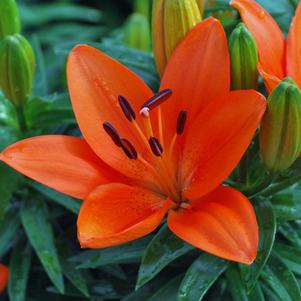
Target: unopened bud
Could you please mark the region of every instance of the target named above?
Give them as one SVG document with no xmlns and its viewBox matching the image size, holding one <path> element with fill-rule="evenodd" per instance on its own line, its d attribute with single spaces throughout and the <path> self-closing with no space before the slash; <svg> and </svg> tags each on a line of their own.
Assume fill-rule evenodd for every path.
<svg viewBox="0 0 301 301">
<path fill-rule="evenodd" d="M 195 0 L 153 0 L 153 7 L 152 31 L 153 39 L 153 46 L 155 59 L 158 71 L 162 76 L 167 62 L 173 51 L 177 45 L 185 36 L 201 19 L 201 15 L 197 4 Z"/>
<path fill-rule="evenodd" d="M 205 8 L 206 4 L 206 0 L 196 0 L 200 11 L 201 16 L 203 16 L 203 15 Z"/>
<path fill-rule="evenodd" d="M 16 34 L 11 36 L 6 36 L 0 43 L 0 87 L 5 95 L 17 108 L 23 105 L 31 93 L 35 67 L 35 59 L 32 47 L 28 41 L 20 34 Z"/>
<path fill-rule="evenodd" d="M 150 51 L 151 42 L 150 27 L 148 19 L 145 15 L 137 13 L 135 13 L 131 15 L 130 16 L 126 22 L 124 32 L 124 43 L 128 46 L 132 48 L 134 48 L 146 51 Z"/>
<path fill-rule="evenodd" d="M 263 119 L 260 131 L 260 147 L 261 157 L 267 168 L 275 172 L 283 171 L 290 167 L 299 156 L 301 149 L 301 92 L 292 79 L 286 78 L 275 88 L 269 96 L 267 110 Z"/>
<path fill-rule="evenodd" d="M 19 33 L 21 28 L 19 14 L 16 2 L 15 0 L 0 0 L 0 38 L 3 38 L 4 36 L 11 35 L 17 33 Z"/>
<path fill-rule="evenodd" d="M 258 54 L 256 44 L 254 39 L 251 34 L 243 23 L 242 23 L 237 25 L 237 26 L 232 33 L 229 40 L 229 46 L 231 65 L 231 84 L 232 90 L 251 89 L 256 89 L 258 84 L 258 72 L 257 68 L 258 60 Z"/>
</svg>

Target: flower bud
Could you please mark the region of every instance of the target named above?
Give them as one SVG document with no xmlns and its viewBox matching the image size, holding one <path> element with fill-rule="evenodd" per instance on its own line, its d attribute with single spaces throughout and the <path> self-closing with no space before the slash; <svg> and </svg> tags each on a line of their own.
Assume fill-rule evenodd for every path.
<svg viewBox="0 0 301 301">
<path fill-rule="evenodd" d="M 2 264 L 0 264 L 0 295 L 3 292 L 6 287 L 8 280 L 9 275 L 9 271 L 8 267 Z"/>
<path fill-rule="evenodd" d="M 16 34 L 12 36 L 6 36 L 0 43 L 0 87 L 7 98 L 17 107 L 23 106 L 31 92 L 35 68 L 35 59 L 32 47 L 26 39 L 21 34 Z"/>
<path fill-rule="evenodd" d="M 0 3 L 0 38 L 2 38 L 7 35 L 11 35 L 17 33 L 19 33 L 21 28 L 19 14 L 17 6 L 15 0 L 1 0 Z"/>
<path fill-rule="evenodd" d="M 128 20 L 126 22 L 124 30 L 124 43 L 128 46 L 132 48 L 135 48 L 146 51 L 150 51 L 151 41 L 150 28 L 148 20 L 146 16 L 138 13 L 133 13 L 133 14 L 129 16 Z"/>
<path fill-rule="evenodd" d="M 197 2 L 200 12 L 200 13 L 202 17 L 205 9 L 206 4 L 206 0 L 197 0 Z"/>
<path fill-rule="evenodd" d="M 301 150 L 301 92 L 293 81 L 292 79 L 286 78 L 275 88 L 269 96 L 267 110 L 263 119 L 260 131 L 260 149 L 261 157 L 267 168 L 274 172 L 283 171 L 290 167 L 292 165 L 299 155 Z"/>
<path fill-rule="evenodd" d="M 134 3 L 134 11 L 135 13 L 139 13 L 145 15 L 147 17 L 149 17 L 150 16 L 151 0 L 135 0 Z"/>
<path fill-rule="evenodd" d="M 258 73 L 257 69 L 258 59 L 258 54 L 256 44 L 254 39 L 243 23 L 239 23 L 233 31 L 229 39 L 229 46 L 231 66 L 231 84 L 232 90 L 251 89 L 257 89 L 258 81 Z"/>
<path fill-rule="evenodd" d="M 183 39 L 190 29 L 196 25 L 201 19 L 199 8 L 195 0 L 153 0 L 153 16 L 152 23 L 153 45 L 155 59 L 158 71 L 162 75 L 166 64 L 174 49 L 179 42 Z"/>
</svg>

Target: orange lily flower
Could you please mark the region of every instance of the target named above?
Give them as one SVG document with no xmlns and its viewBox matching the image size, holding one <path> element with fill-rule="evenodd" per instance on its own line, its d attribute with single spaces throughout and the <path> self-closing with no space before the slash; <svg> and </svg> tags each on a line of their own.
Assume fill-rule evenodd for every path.
<svg viewBox="0 0 301 301">
<path fill-rule="evenodd" d="M 259 56 L 259 60 L 258 69 L 264 80 L 267 89 L 269 93 L 277 86 L 282 79 L 288 76 L 294 79 L 294 80 L 301 89 L 301 58 L 300 54 L 301 48 L 301 2 L 300 2 L 293 20 L 291 24 L 288 36 L 286 41 L 280 28 L 270 14 L 262 8 L 259 4 L 252 0 L 233 0 L 229 3 L 240 12 L 242 19 L 253 36 L 257 45 Z"/>
<path fill-rule="evenodd" d="M 107 247 L 130 241 L 146 235 L 156 229 L 168 211 L 167 223 L 171 230 L 182 239 L 201 249 L 221 257 L 250 265 L 256 256 L 258 241 L 258 227 L 253 207 L 247 198 L 239 192 L 229 187 L 220 186 L 236 166 L 252 139 L 266 106 L 265 97 L 253 90 L 230 92 L 230 71 L 227 41 L 222 25 L 215 19 L 209 18 L 193 28 L 176 49 L 167 66 L 161 83 L 160 92 L 154 95 L 141 79 L 125 67 L 96 49 L 85 45 L 79 45 L 71 51 L 67 65 L 67 78 L 74 111 L 84 139 L 65 136 L 43 136 L 27 139 L 10 146 L 2 152 L 0 159 L 22 173 L 46 185 L 84 201 L 78 217 L 78 237 L 82 247 L 95 248 Z"/>
<path fill-rule="evenodd" d="M 5 265 L 1 264 L 0 264 L 0 293 L 2 293 L 6 287 L 7 285 L 8 280 L 9 272 L 8 268 Z"/>
</svg>

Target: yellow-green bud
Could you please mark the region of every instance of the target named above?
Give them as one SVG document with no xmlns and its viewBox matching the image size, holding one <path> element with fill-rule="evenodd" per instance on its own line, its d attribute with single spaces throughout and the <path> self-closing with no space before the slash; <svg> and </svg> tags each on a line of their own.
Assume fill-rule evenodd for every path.
<svg viewBox="0 0 301 301">
<path fill-rule="evenodd" d="M 128 20 L 126 22 L 124 30 L 124 43 L 128 46 L 132 48 L 135 48 L 146 51 L 150 51 L 151 45 L 150 25 L 146 16 L 138 13 L 133 13 L 133 14 L 129 16 Z"/>
<path fill-rule="evenodd" d="M 249 89 L 256 89 L 258 84 L 258 73 L 257 69 L 258 59 L 258 54 L 256 44 L 254 39 L 251 34 L 243 23 L 241 23 L 235 28 L 230 36 L 229 41 L 229 46 L 231 65 L 231 84 L 232 90 Z"/>
<path fill-rule="evenodd" d="M 200 13 L 202 17 L 205 9 L 206 4 L 206 0 L 197 0 L 197 2 L 200 12 Z"/>
<path fill-rule="evenodd" d="M 29 42 L 20 34 L 16 34 L 11 36 L 6 36 L 0 43 L 0 87 L 5 95 L 17 108 L 23 105 L 31 93 L 35 67 L 35 59 L 33 50 Z"/>
<path fill-rule="evenodd" d="M 17 6 L 15 0 L 0 0 L 0 38 L 2 38 L 7 35 L 11 35 L 17 33 L 19 33 L 21 28 L 19 14 Z"/>
<path fill-rule="evenodd" d="M 153 47 L 155 59 L 158 71 L 162 76 L 167 62 L 177 44 L 183 39 L 190 29 L 196 25 L 201 19 L 199 8 L 195 0 L 153 0 L 153 7 L 152 29 L 153 43 Z"/>
<path fill-rule="evenodd" d="M 286 77 L 272 92 L 268 98 L 268 106 L 261 125 L 260 134 L 260 149 L 261 157 L 267 168 L 274 172 L 283 171 L 290 167 L 292 165 L 299 155 L 301 150 L 301 92 L 292 79 Z"/>
<path fill-rule="evenodd" d="M 150 0 L 135 0 L 134 5 L 134 12 L 142 14 L 148 17 L 150 16 L 150 12 L 151 4 Z"/>
</svg>

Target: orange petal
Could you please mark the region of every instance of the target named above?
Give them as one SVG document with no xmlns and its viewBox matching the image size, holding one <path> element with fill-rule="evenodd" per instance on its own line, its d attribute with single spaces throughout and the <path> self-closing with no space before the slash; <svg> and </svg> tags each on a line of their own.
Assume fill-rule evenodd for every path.
<svg viewBox="0 0 301 301">
<path fill-rule="evenodd" d="M 0 293 L 2 293 L 6 287 L 8 281 L 9 271 L 7 267 L 5 265 L 1 264 L 0 265 Z"/>
<path fill-rule="evenodd" d="M 265 97 L 253 90 L 245 91 L 234 91 L 219 97 L 208 105 L 195 119 L 192 125 L 188 130 L 184 147 L 182 160 L 180 168 L 182 181 L 184 187 L 183 194 L 190 199 L 198 198 L 213 189 L 226 179 L 238 163 L 246 150 L 258 126 L 260 120 L 265 110 L 266 104 Z"/>
<path fill-rule="evenodd" d="M 178 211 L 171 211 L 168 217 L 168 224 L 171 230 L 178 236 L 189 243 L 205 251 L 226 259 L 247 264 L 251 264 L 255 258 L 257 253 L 258 239 L 258 227 L 254 210 L 251 204 L 247 198 L 239 192 L 231 188 L 221 186 L 200 199 L 189 209 L 182 209 Z"/>
<path fill-rule="evenodd" d="M 223 94 L 230 91 L 230 75 L 229 58 L 227 42 L 224 30 L 219 21 L 213 18 L 209 18 L 194 27 L 178 45 L 172 55 L 166 67 L 162 80 L 161 89 L 168 88 L 172 89 L 173 93 L 172 97 L 162 106 L 166 123 L 166 130 L 171 137 L 175 131 L 176 118 L 180 110 L 188 110 L 188 124 L 204 106 L 211 102 L 217 95 Z"/>
<path fill-rule="evenodd" d="M 259 4 L 252 0 L 232 0 L 229 4 L 239 11 L 242 19 L 255 39 L 258 49 L 260 62 L 270 70 L 272 74 L 282 79 L 285 75 L 285 40 L 281 30 L 273 18 Z"/>
<path fill-rule="evenodd" d="M 79 45 L 72 50 L 69 57 L 67 65 L 67 74 L 69 90 L 74 111 L 80 128 L 86 140 L 97 155 L 109 165 L 125 175 L 141 180 L 150 178 L 143 164 L 137 160 L 131 160 L 126 157 L 121 148 L 116 147 L 109 136 L 104 131 L 102 124 L 107 121 L 111 122 L 121 135 L 127 139 L 140 151 L 144 153 L 146 148 L 141 139 L 139 139 L 134 127 L 124 116 L 120 107 L 117 99 L 119 95 L 126 97 L 131 103 L 136 113 L 142 104 L 153 94 L 149 88 L 145 85 L 141 79 L 125 67 L 96 49 L 86 45 Z"/>
<path fill-rule="evenodd" d="M 121 176 L 109 167 L 98 158 L 84 140 L 79 138 L 68 136 L 53 135 L 51 136 L 40 136 L 27 139 L 16 143 L 6 148 L 0 155 L 0 159 L 19 172 L 37 181 L 61 192 L 80 199 L 83 199 L 99 185 L 109 182 L 114 178 L 121 179 Z"/>
<path fill-rule="evenodd" d="M 286 60 L 287 66 L 287 74 L 292 77 L 301 89 L 301 2 L 300 2 L 296 11 L 296 13 L 291 25 L 288 36 L 287 45 L 287 56 Z"/>
<path fill-rule="evenodd" d="M 279 78 L 271 72 L 268 68 L 263 66 L 262 64 L 258 63 L 258 67 L 257 65 L 258 70 L 262 77 L 264 81 L 265 86 L 269 94 L 270 93 L 271 93 L 276 86 L 281 82 L 281 79 Z"/>
<path fill-rule="evenodd" d="M 78 236 L 82 247 L 93 248 L 100 248 L 112 246 L 136 239 L 146 235 L 153 231 L 160 223 L 164 216 L 170 203 L 162 196 L 136 186 L 129 186 L 117 183 L 113 183 L 97 187 L 95 191 L 90 194 L 83 204 L 80 211 L 78 219 Z"/>
</svg>

